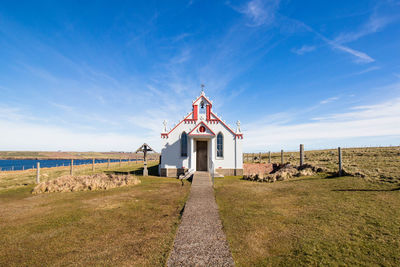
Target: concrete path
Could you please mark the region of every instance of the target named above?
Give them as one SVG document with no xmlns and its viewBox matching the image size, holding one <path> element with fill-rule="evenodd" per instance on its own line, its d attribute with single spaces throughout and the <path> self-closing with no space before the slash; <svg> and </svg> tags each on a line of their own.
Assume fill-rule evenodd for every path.
<svg viewBox="0 0 400 267">
<path fill-rule="evenodd" d="M 183 213 L 182 220 L 177 232 L 174 243 L 174 247 L 168 260 L 167 266 L 233 266 L 234 264 L 229 248 L 227 244 L 225 235 L 222 229 L 222 225 L 219 217 L 217 205 L 215 199 L 210 176 L 207 172 L 195 172 L 191 187 L 191 191 Z"/>
</svg>

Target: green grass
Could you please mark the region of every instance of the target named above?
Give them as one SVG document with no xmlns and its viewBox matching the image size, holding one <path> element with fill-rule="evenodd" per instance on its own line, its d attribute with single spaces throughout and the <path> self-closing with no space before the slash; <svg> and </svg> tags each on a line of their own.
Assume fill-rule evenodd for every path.
<svg viewBox="0 0 400 267">
<path fill-rule="evenodd" d="M 0 266 L 51 266 L 70 265 L 83 266 L 94 265 L 108 266 L 112 265 L 121 266 L 164 266 L 172 245 L 175 232 L 180 219 L 180 212 L 186 200 L 190 187 L 187 182 L 183 187 L 178 179 L 150 177 L 140 177 L 142 183 L 138 185 L 122 187 L 104 191 L 75 192 L 67 193 L 50 193 L 32 196 L 31 191 L 34 185 L 8 187 L 0 190 Z M 117 167 L 108 171 L 115 172 L 134 172 L 139 167 L 136 165 Z M 55 177 L 57 173 L 52 173 L 50 177 Z"/>
<path fill-rule="evenodd" d="M 224 228 L 235 261 L 238 266 L 398 266 L 400 259 L 400 191 L 398 187 L 387 183 L 372 183 L 360 178 L 349 177 L 335 178 L 318 177 L 298 178 L 287 181 L 272 183 L 259 183 L 242 180 L 238 177 L 229 177 L 217 179 L 215 184 L 216 198 Z"/>
</svg>

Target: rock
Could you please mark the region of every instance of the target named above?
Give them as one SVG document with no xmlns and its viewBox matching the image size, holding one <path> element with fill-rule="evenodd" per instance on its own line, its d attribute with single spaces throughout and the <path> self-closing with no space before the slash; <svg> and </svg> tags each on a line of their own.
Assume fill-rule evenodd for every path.
<svg viewBox="0 0 400 267">
<path fill-rule="evenodd" d="M 284 164 L 267 164 L 263 167 L 259 165 L 265 165 L 263 164 L 245 164 L 245 174 L 243 178 L 250 181 L 269 182 L 282 181 L 287 180 L 294 177 L 305 176 L 311 176 L 318 172 L 323 172 L 324 169 L 307 164 L 302 165 L 297 167 L 293 166 L 289 163 Z"/>
<path fill-rule="evenodd" d="M 354 172 L 354 176 L 359 176 L 357 177 L 365 178 L 366 176 L 366 175 L 360 172 L 356 172 L 355 174 Z"/>
<path fill-rule="evenodd" d="M 303 169 L 299 171 L 298 176 L 309 176 L 314 175 L 314 173 L 312 169 L 310 168 L 306 168 L 308 169 Z"/>
</svg>

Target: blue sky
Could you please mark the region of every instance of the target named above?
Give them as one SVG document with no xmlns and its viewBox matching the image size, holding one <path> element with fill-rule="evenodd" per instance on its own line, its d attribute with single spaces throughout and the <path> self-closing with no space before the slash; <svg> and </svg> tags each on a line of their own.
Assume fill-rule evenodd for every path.
<svg viewBox="0 0 400 267">
<path fill-rule="evenodd" d="M 160 151 L 162 122 L 166 118 L 170 128 L 190 111 L 192 101 L 200 94 L 200 84 L 206 84 L 205 92 L 214 102 L 214 110 L 232 126 L 240 119 L 244 136 L 244 150 L 248 152 L 287 150 L 296 150 L 301 142 L 309 149 L 343 146 L 400 145 L 400 1 L 281 1 L 277 0 L 223 1 L 2 1 L 0 8 L 0 150 L 28 150 L 131 151 L 146 141 Z"/>
</svg>

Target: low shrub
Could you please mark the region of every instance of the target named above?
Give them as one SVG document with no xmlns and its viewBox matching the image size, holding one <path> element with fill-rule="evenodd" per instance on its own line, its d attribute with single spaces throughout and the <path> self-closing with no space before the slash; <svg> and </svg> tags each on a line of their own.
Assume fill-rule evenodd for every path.
<svg viewBox="0 0 400 267">
<path fill-rule="evenodd" d="M 77 191 L 100 190 L 105 190 L 118 187 L 129 185 L 135 185 L 141 182 L 137 177 L 131 175 L 97 174 L 92 175 L 86 175 L 74 176 L 68 175 L 62 176 L 56 179 L 40 183 L 33 189 L 32 193 L 37 194 L 53 192 L 72 192 Z"/>
</svg>

